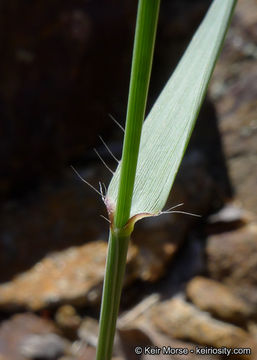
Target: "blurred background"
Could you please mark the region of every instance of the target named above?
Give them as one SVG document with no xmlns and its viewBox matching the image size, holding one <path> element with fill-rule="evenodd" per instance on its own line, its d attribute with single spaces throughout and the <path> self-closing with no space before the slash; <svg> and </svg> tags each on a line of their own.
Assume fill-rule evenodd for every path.
<svg viewBox="0 0 257 360">
<path fill-rule="evenodd" d="M 123 133 L 111 117 L 124 126 L 137 1 L 73 0 L 31 1 L 3 0 L 0 5 L 0 214 L 0 359 L 94 359 L 100 301 L 109 226 L 100 215 L 106 213 L 100 197 L 78 178 L 69 165 L 74 166 L 85 179 L 98 188 L 99 180 L 108 186 L 110 174 L 92 149 L 96 149 L 104 160 L 113 170 L 117 166 L 100 140 L 100 134 L 118 159 L 121 155 Z M 137 225 L 129 253 L 115 353 L 117 359 L 149 359 L 133 353 L 134 346 L 142 344 L 169 345 L 193 349 L 195 345 L 235 347 L 241 344 L 252 349 L 252 356 L 237 355 L 236 359 L 256 359 L 257 327 L 257 250 L 256 196 L 257 174 L 256 168 L 257 98 L 257 0 L 239 0 L 222 52 L 211 81 L 208 94 L 166 207 L 184 202 L 183 210 L 203 215 L 200 220 L 183 215 L 172 215 L 143 221 Z M 149 110 L 168 79 L 210 4 L 208 0 L 162 0 L 148 106 Z M 184 357 L 189 360 L 199 358 L 193 353 Z M 212 359 L 223 359 L 220 354 Z M 198 327 L 205 327 L 201 334 Z"/>
</svg>

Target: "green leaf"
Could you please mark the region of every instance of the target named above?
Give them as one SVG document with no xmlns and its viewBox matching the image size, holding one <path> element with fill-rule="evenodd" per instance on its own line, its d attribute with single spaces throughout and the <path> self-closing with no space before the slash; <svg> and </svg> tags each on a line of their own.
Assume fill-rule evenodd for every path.
<svg viewBox="0 0 257 360">
<path fill-rule="evenodd" d="M 166 202 L 193 129 L 197 117 L 207 89 L 208 84 L 223 42 L 230 20 L 236 0 L 215 0 L 197 31 L 179 64 L 160 95 L 143 125 L 134 189 L 130 214 L 130 218 L 134 218 L 159 214 L 163 208 Z M 106 199 L 107 207 L 114 215 L 116 206 L 120 173 L 119 165 L 109 186 Z"/>
</svg>

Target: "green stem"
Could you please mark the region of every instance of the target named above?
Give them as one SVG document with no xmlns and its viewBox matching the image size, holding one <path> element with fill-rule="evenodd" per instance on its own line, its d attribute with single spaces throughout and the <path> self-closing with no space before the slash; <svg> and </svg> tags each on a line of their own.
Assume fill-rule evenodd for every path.
<svg viewBox="0 0 257 360">
<path fill-rule="evenodd" d="M 137 164 L 141 132 L 145 111 L 152 64 L 153 54 L 159 10 L 160 0 L 139 0 L 136 29 L 132 64 L 125 133 L 122 158 L 121 172 L 118 195 L 117 206 L 114 218 L 114 222 L 110 230 L 109 243 L 105 276 L 102 300 L 100 320 L 100 326 L 97 350 L 96 360 L 111 360 L 112 350 L 118 313 L 123 280 L 125 269 L 128 245 L 131 231 L 125 228 L 125 226 L 129 219 Z"/>
<path fill-rule="evenodd" d="M 119 307 L 122 286 L 126 263 L 127 252 L 129 241 L 129 236 L 121 236 L 117 233 L 110 231 L 107 260 L 103 292 L 100 322 L 100 327 L 97 350 L 96 360 L 111 360 L 112 350 Z"/>
<path fill-rule="evenodd" d="M 146 103 L 150 78 L 157 25 L 160 4 L 160 0 L 140 0 L 139 2 L 133 54 L 129 93 L 127 111 L 126 124 L 122 158 L 120 179 L 117 205 L 114 222 L 117 228 L 122 228 L 127 222 L 130 216 L 130 212 L 136 171 L 140 141 L 142 126 L 145 114 Z"/>
</svg>

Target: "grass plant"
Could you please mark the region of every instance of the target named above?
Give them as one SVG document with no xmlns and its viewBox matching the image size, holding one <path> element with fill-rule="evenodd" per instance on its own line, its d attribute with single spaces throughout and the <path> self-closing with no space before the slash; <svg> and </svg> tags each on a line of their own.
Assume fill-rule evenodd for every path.
<svg viewBox="0 0 257 360">
<path fill-rule="evenodd" d="M 176 69 L 164 88 L 144 123 L 145 111 L 153 56 L 153 52 L 160 4 L 160 0 L 139 0 L 132 64 L 122 158 L 108 188 L 107 194 L 104 199 L 110 220 L 110 228 L 108 249 L 100 318 L 100 326 L 96 360 L 111 360 L 112 351 L 126 261 L 129 240 L 136 221 L 146 216 L 158 216 L 163 213 L 163 209 L 181 162 L 203 100 L 230 21 L 236 0 L 214 0 L 205 18 L 195 34 L 189 46 Z"/>
</svg>

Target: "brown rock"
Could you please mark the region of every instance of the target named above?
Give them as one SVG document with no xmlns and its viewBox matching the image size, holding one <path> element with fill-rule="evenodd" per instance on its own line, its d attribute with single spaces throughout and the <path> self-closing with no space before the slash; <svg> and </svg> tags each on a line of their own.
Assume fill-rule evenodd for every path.
<svg viewBox="0 0 257 360">
<path fill-rule="evenodd" d="M 4 284 L 0 286 L 0 307 L 7 309 L 24 307 L 29 309 L 38 310 L 48 306 L 55 305 L 62 303 L 78 304 L 95 303 L 99 301 L 101 294 L 107 248 L 107 243 L 100 241 L 96 241 L 80 247 L 73 247 L 58 253 L 51 254 L 38 263 L 30 270 L 16 277 L 13 281 Z M 128 256 L 128 264 L 135 258 L 136 252 L 135 248 L 131 247 Z M 130 267 L 128 266 L 125 278 L 125 282 L 131 281 L 130 276 L 134 278 L 135 274 L 129 272 Z"/>
<path fill-rule="evenodd" d="M 56 334 L 50 333 L 48 334 L 34 334 L 26 336 L 20 343 L 20 351 L 22 355 L 26 358 L 33 359 L 37 359 L 54 360 L 65 354 L 69 352 L 70 345 L 68 341 Z"/>
<path fill-rule="evenodd" d="M 252 321 L 249 321 L 248 325 L 247 323 L 247 328 L 252 337 L 254 338 L 256 343 L 257 343 L 257 323 Z"/>
<path fill-rule="evenodd" d="M 24 360 L 28 357 L 25 358 L 22 352 L 22 344 L 27 341 L 28 338 L 32 336 L 46 336 L 51 334 L 54 335 L 57 331 L 53 323 L 49 320 L 45 320 L 33 314 L 26 313 L 13 316 L 12 318 L 8 320 L 3 322 L 0 327 L 0 356 L 9 360 Z M 65 341 L 59 337 L 57 338 Z"/>
<path fill-rule="evenodd" d="M 82 322 L 78 331 L 78 335 L 81 340 L 87 344 L 91 346 L 96 347 L 97 345 L 98 334 L 99 330 L 99 326 L 98 321 L 90 317 L 85 317 Z"/>
<path fill-rule="evenodd" d="M 222 53 L 214 72 L 213 78 L 210 85 L 210 92 L 211 98 L 214 102 L 218 117 L 230 176 L 239 200 L 244 208 L 252 212 L 256 215 L 257 203 L 257 197 L 253 196 L 253 192 L 256 187 L 256 179 L 257 175 L 256 164 L 257 152 L 256 141 L 257 121 L 256 123 L 257 103 L 257 64 L 256 60 L 257 56 L 256 37 L 257 21 L 256 0 L 246 0 L 244 1 L 239 1 L 236 7 L 231 26 L 227 35 Z"/>
<path fill-rule="evenodd" d="M 203 311 L 207 311 L 215 316 L 224 320 L 229 321 L 236 323 L 246 322 L 249 318 L 251 314 L 251 310 L 249 304 L 237 296 L 226 286 L 216 281 L 209 279 L 201 277 L 194 277 L 187 285 L 186 291 L 187 295 L 192 302 Z"/>
<path fill-rule="evenodd" d="M 249 334 L 245 331 L 238 327 L 212 318 L 208 313 L 201 311 L 192 305 L 186 302 L 181 298 L 175 298 L 158 305 L 152 309 L 152 317 L 154 324 L 167 334 L 173 337 L 184 340 L 188 340 L 198 344 L 216 347 L 222 347 L 222 346 L 231 348 L 238 347 L 249 347 L 253 344 Z"/>
<path fill-rule="evenodd" d="M 137 224 L 135 231 L 132 236 L 134 243 L 138 246 L 139 252 L 137 259 L 137 269 L 139 276 L 143 281 L 154 282 L 164 275 L 168 264 L 175 254 L 182 242 L 185 236 L 186 230 L 189 224 L 187 221 L 180 221 L 180 227 L 176 223 L 176 218 L 164 215 L 157 218 L 155 217 L 143 220 Z M 172 237 L 171 234 L 175 234 Z"/>
<path fill-rule="evenodd" d="M 71 169 L 67 169 L 66 175 L 63 179 L 62 184 L 46 186 L 42 188 L 32 196 L 25 199 L 6 203 L 1 209 L 1 217 L 2 223 L 1 227 L 0 250 L 0 281 L 5 282 L 9 281 L 17 274 L 24 272 L 40 261 L 49 253 L 55 252 L 73 246 L 79 246 L 91 241 L 108 238 L 108 227 L 106 222 L 98 215 L 107 213 L 100 197 L 84 183 L 79 178 Z M 99 179 L 105 181 L 103 168 L 99 166 L 92 166 L 85 169 L 79 169 L 82 176 L 88 181 L 97 187 Z"/>
<path fill-rule="evenodd" d="M 55 320 L 58 326 L 62 331 L 68 338 L 75 339 L 77 334 L 77 331 L 81 322 L 81 318 L 80 317 L 76 311 L 76 309 L 70 305 L 64 305 L 59 308 L 58 309 L 55 315 Z"/>
<path fill-rule="evenodd" d="M 188 342 L 176 339 L 166 336 L 162 333 L 155 331 L 146 332 L 149 336 L 151 333 L 151 338 L 154 344 L 160 348 L 166 347 L 170 347 L 174 349 L 179 349 L 183 352 L 176 355 L 163 355 L 162 359 L 179 360 L 199 360 L 199 355 L 195 353 L 196 345 Z M 221 360 L 220 356 L 216 355 L 215 356 L 209 355 L 202 355 L 201 358 L 203 360 Z M 151 360 L 151 356 L 144 355 L 143 360 Z M 155 360 L 158 360 L 157 356 Z"/>
<path fill-rule="evenodd" d="M 136 346 L 149 346 L 161 348 L 164 346 L 174 348 L 178 348 L 184 351 L 188 350 L 188 354 L 167 355 L 162 353 L 156 356 L 147 354 L 141 354 L 141 360 L 147 360 L 152 358 L 168 359 L 186 359 L 193 360 L 198 359 L 198 355 L 195 352 L 195 345 L 191 343 L 176 339 L 170 336 L 163 334 L 157 326 L 151 321 L 153 308 L 158 306 L 160 296 L 156 294 L 147 297 L 142 301 L 127 312 L 119 317 L 117 325 L 119 335 L 117 344 L 126 348 L 129 353 L 128 360 L 132 358 L 135 354 L 131 353 Z M 201 358 L 208 360 L 219 360 L 220 356 L 202 355 Z M 129 347 L 127 346 L 129 341 Z"/>
<path fill-rule="evenodd" d="M 246 224 L 250 219 L 250 217 L 248 213 L 244 210 L 237 206 L 236 203 L 230 202 L 226 204 L 225 205 L 225 206 L 215 213 L 210 215 L 207 220 L 209 224 L 220 224 L 218 223 L 225 224 Z"/>
<path fill-rule="evenodd" d="M 95 360 L 96 356 L 96 348 L 88 345 L 82 342 L 77 341 L 75 346 L 72 349 L 73 360 Z"/>
<path fill-rule="evenodd" d="M 216 212 L 207 217 L 207 223 L 205 226 L 205 230 L 206 234 L 214 234 L 234 230 L 245 225 L 254 220 L 254 214 L 241 208 L 238 204 L 238 200 L 233 200 L 235 201 L 230 201 L 226 203 L 223 207 Z"/>
<path fill-rule="evenodd" d="M 195 346 L 191 343 L 172 338 L 163 334 L 157 329 L 154 326 L 147 317 L 141 317 L 139 322 L 137 320 L 137 327 L 131 327 L 119 330 L 119 346 L 125 350 L 126 355 L 126 359 L 138 359 L 145 360 L 158 359 L 163 360 L 167 359 L 178 360 L 195 360 L 200 358 L 195 352 Z M 135 352 L 134 350 L 136 346 L 146 347 L 150 346 L 154 349 L 161 349 L 159 355 L 154 356 L 154 355 L 145 354 L 135 357 Z M 168 352 L 165 354 L 163 349 L 164 345 L 167 349 L 169 347 L 173 349 L 180 349 L 181 353 L 179 354 L 174 354 L 169 355 Z M 218 356 L 206 355 L 202 355 L 200 359 L 207 360 L 218 360 L 221 358 Z M 165 351 L 169 351 L 168 349 Z"/>
<path fill-rule="evenodd" d="M 115 351 L 118 355 L 122 355 L 124 359 L 129 359 L 134 360 L 141 359 L 145 358 L 141 354 L 139 355 L 135 353 L 135 349 L 137 345 L 142 347 L 147 346 L 153 346 L 153 344 L 151 340 L 147 334 L 143 331 L 141 329 L 135 328 L 131 328 L 119 329 L 117 335 L 115 347 Z"/>
<path fill-rule="evenodd" d="M 217 235 L 210 236 L 207 241 L 206 251 L 207 255 L 207 267 L 210 275 L 213 279 L 220 280 L 234 289 L 237 293 L 243 297 L 254 306 L 255 312 L 257 311 L 257 229 L 257 225 L 254 223 L 234 231 L 228 232 Z"/>
</svg>

